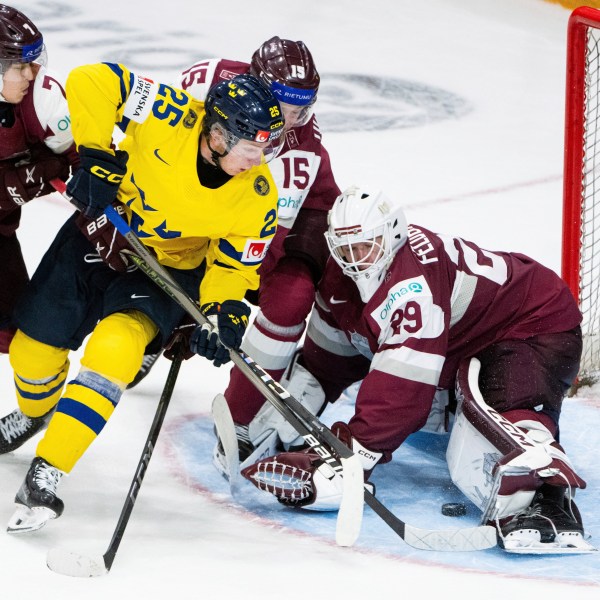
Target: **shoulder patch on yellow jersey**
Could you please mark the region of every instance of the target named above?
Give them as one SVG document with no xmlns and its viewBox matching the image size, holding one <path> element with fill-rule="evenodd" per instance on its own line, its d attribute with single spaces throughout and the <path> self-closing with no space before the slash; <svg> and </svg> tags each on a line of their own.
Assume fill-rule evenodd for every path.
<svg viewBox="0 0 600 600">
<path fill-rule="evenodd" d="M 198 115 L 194 110 L 190 109 L 189 110 L 183 121 L 183 125 L 185 128 L 192 129 L 198 119 Z"/>
<path fill-rule="evenodd" d="M 137 123 L 142 123 L 151 113 L 153 104 L 158 91 L 158 85 L 151 80 L 138 75 L 132 74 L 133 78 L 131 91 L 125 105 L 123 116 Z"/>
<path fill-rule="evenodd" d="M 265 196 L 269 194 L 270 190 L 270 186 L 268 181 L 265 176 L 259 175 L 254 182 L 254 189 L 259 196 Z"/>
</svg>

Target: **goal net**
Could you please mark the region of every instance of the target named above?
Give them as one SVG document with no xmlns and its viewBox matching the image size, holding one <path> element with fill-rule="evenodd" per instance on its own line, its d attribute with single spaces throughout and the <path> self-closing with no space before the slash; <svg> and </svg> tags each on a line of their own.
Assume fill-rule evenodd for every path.
<svg viewBox="0 0 600 600">
<path fill-rule="evenodd" d="M 590 383 L 598 379 L 600 372 L 600 124 L 600 10 L 581 6 L 573 12 L 569 20 L 567 43 L 567 66 L 565 120 L 565 150 L 563 212 L 562 275 L 578 302 L 583 315 L 584 348 L 579 379 L 580 384 Z"/>
</svg>

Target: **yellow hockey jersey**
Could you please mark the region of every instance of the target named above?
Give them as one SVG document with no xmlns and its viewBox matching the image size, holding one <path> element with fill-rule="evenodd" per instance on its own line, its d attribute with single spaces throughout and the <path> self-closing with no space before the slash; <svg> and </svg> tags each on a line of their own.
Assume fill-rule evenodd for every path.
<svg viewBox="0 0 600 600">
<path fill-rule="evenodd" d="M 200 286 L 200 303 L 243 298 L 247 289 L 257 289 L 259 281 L 257 271 L 277 227 L 277 191 L 266 163 L 236 175 L 218 189 L 201 186 L 196 168 L 204 106 L 185 91 L 141 77 L 119 64 L 102 63 L 77 67 L 69 75 L 65 85 L 76 145 L 110 151 L 115 124 L 126 135 L 118 146 L 129 153 L 127 171 L 119 190 L 118 198 L 127 208 L 131 227 L 145 244 L 153 249 L 162 264 L 179 269 L 195 269 L 206 257 L 208 270 Z"/>
</svg>

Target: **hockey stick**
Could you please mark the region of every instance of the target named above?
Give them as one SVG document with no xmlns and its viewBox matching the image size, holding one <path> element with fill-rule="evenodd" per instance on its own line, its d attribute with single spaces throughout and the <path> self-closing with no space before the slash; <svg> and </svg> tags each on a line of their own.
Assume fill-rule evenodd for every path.
<svg viewBox="0 0 600 600">
<path fill-rule="evenodd" d="M 342 546 L 351 546 L 356 540 L 360 532 L 364 505 L 363 492 L 363 470 L 359 459 L 342 444 L 347 454 L 339 458 L 333 455 L 294 414 L 284 415 L 308 444 L 343 477 L 343 491 L 341 504 L 336 525 L 336 542 Z M 127 254 L 135 264 L 166 293 L 175 301 L 200 325 L 212 326 L 208 320 L 201 312 L 198 306 L 185 292 L 178 283 L 139 239 L 126 222 L 110 204 L 105 210 L 105 215 L 130 244 L 132 251 Z M 253 374 L 245 363 L 241 353 L 230 351 L 231 359 L 263 394 L 267 389 L 261 377 L 271 378 L 260 368 Z M 69 201 L 73 200 L 66 191 L 66 185 L 61 179 L 53 179 L 50 184 Z M 278 398 L 276 394 L 272 401 L 276 402 Z"/>
<path fill-rule="evenodd" d="M 240 351 L 231 351 L 230 355 L 233 362 L 321 457 L 339 473 L 354 455 L 352 451 L 331 432 L 323 423 L 262 369 L 252 358 Z M 368 489 L 364 488 L 364 500 L 376 514 L 410 546 L 423 550 L 446 551 L 468 551 L 486 549 L 497 546 L 496 531 L 492 525 L 450 530 L 430 530 L 417 528 L 405 523 L 388 510 Z M 199 325 L 208 322 L 195 303 L 181 288 L 139 239 L 117 212 L 110 205 L 105 213 L 119 231 L 130 243 L 135 252 L 129 255 L 139 267 L 188 312 Z M 349 532 L 340 531 L 340 514 L 336 534 L 340 539 L 349 540 L 358 535 L 355 527 Z M 363 475 L 361 467 L 360 472 L 361 483 Z"/>
<path fill-rule="evenodd" d="M 61 574 L 76 577 L 93 577 L 107 574 L 111 568 L 129 520 L 146 472 L 170 402 L 182 361 L 181 357 L 176 357 L 172 362 L 143 451 L 140 458 L 117 524 L 107 550 L 103 555 L 91 556 L 84 555 L 61 548 L 51 548 L 47 555 L 47 565 L 51 570 Z"/>
<path fill-rule="evenodd" d="M 253 359 L 242 352 L 230 351 L 231 359 L 253 384 L 290 423 L 313 449 L 339 473 L 344 466 L 349 466 L 349 459 L 355 455 L 324 424 L 264 371 Z M 364 488 L 364 500 L 379 517 L 409 545 L 418 549 L 438 551 L 468 551 L 486 549 L 497 546 L 496 531 L 491 525 L 449 530 L 433 530 L 417 528 L 405 523 L 385 507 L 369 490 Z M 185 310 L 200 325 L 208 322 L 198 307 L 140 240 L 113 207 L 109 205 L 105 212 L 113 224 L 128 241 L 136 253 L 129 254 L 136 264 Z M 356 535 L 356 526 L 349 532 L 339 531 L 341 512 L 338 518 L 338 532 L 341 539 L 349 540 Z M 349 512 L 357 510 L 355 493 L 352 507 Z M 362 467 L 360 477 L 362 482 Z"/>
</svg>

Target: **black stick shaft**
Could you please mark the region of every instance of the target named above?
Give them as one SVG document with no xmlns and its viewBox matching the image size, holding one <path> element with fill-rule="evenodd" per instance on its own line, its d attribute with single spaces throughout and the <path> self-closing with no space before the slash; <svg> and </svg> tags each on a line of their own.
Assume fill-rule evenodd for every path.
<svg viewBox="0 0 600 600">
<path fill-rule="evenodd" d="M 146 441 L 117 524 L 109 545 L 103 556 L 106 569 L 109 571 L 113 563 L 133 509 L 157 441 L 172 395 L 181 364 L 181 358 L 177 357 L 172 362 L 163 391 L 156 410 L 155 416 Z"/>
</svg>

